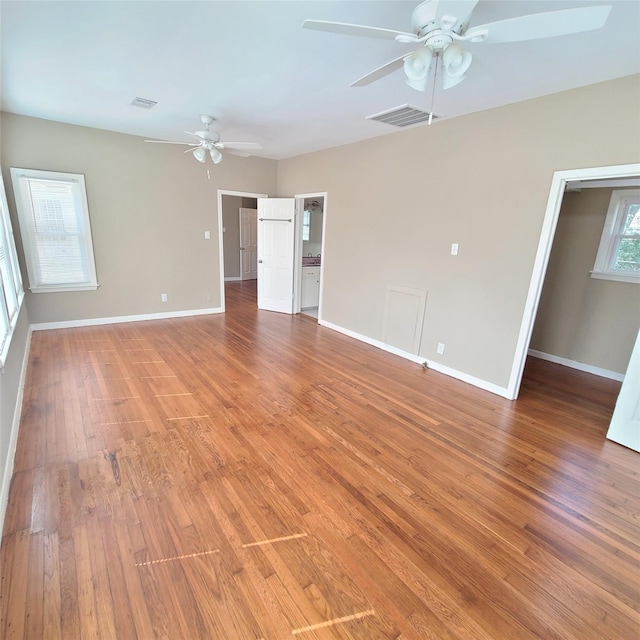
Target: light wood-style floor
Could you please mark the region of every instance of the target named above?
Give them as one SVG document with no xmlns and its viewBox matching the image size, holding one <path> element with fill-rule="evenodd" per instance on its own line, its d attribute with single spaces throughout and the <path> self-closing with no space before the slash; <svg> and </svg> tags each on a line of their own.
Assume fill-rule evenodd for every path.
<svg viewBox="0 0 640 640">
<path fill-rule="evenodd" d="M 519 401 L 509 402 L 318 326 L 313 318 L 258 312 L 251 284 L 228 285 L 226 315 L 38 332 L 33 335 L 20 434 L 2 544 L 1 638 L 228 640 L 332 639 L 631 640 L 640 632 L 640 456 L 604 438 L 619 384 L 532 359 Z"/>
</svg>

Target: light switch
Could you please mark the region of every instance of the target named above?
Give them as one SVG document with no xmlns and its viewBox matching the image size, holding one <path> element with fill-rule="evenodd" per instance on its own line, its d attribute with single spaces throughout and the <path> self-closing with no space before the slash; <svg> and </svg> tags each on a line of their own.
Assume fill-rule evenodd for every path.
<svg viewBox="0 0 640 640">
<path fill-rule="evenodd" d="M 459 247 L 458 243 L 452 243 L 451 248 L 451 255 L 453 256 L 457 256 Z"/>
<path fill-rule="evenodd" d="M 205 231 L 204 234 L 204 238 L 207 240 L 209 240 L 211 237 L 210 231 Z"/>
</svg>

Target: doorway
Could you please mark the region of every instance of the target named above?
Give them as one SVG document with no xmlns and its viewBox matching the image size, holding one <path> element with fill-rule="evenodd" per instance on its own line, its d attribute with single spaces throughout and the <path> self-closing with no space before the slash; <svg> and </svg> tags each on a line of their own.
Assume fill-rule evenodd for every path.
<svg viewBox="0 0 640 640">
<path fill-rule="evenodd" d="M 302 244 L 300 265 L 301 269 L 300 288 L 300 312 L 317 320 L 319 313 L 323 239 L 324 205 L 324 195 L 303 197 L 300 234 Z"/>
<path fill-rule="evenodd" d="M 327 192 L 317 192 L 315 193 L 299 194 L 295 196 L 298 214 L 299 224 L 296 235 L 296 243 L 297 247 L 296 256 L 296 307 L 295 311 L 318 321 L 322 318 L 321 308 L 323 295 L 324 273 L 324 252 L 326 221 Z"/>
<path fill-rule="evenodd" d="M 305 304 L 305 310 L 309 316 L 321 323 L 322 311 L 324 262 L 323 255 L 326 231 L 327 192 L 299 194 L 291 198 L 270 199 L 268 195 L 249 192 L 242 192 L 218 189 L 218 210 L 220 273 L 221 307 L 225 312 L 224 290 L 225 282 L 242 281 L 242 270 L 240 252 L 240 225 L 242 205 L 246 205 L 249 198 L 251 206 L 255 200 L 258 210 L 262 206 L 257 200 L 289 202 L 292 210 L 289 216 L 294 224 L 291 273 L 285 286 L 290 287 L 288 313 L 301 313 L 301 307 L 303 264 L 303 250 L 306 255 L 305 266 L 310 266 L 310 258 L 314 263 L 317 292 L 317 300 L 312 303 Z M 227 207 L 233 212 L 229 220 L 238 221 L 237 242 L 226 242 L 225 234 L 229 232 L 225 223 L 226 218 L 223 214 Z M 256 300 L 259 304 L 261 267 L 259 263 L 257 270 L 258 283 Z M 309 212 L 309 222 L 306 231 L 303 226 L 305 206 Z M 258 224 L 258 248 L 260 251 L 260 224 Z M 225 274 L 225 264 L 232 265 Z M 230 202 L 227 198 L 239 198 Z M 258 221 L 262 219 L 258 212 Z M 230 270 L 236 268 L 235 274 Z"/>
<path fill-rule="evenodd" d="M 554 173 L 533 270 L 513 362 L 507 393 L 508 399 L 516 399 L 519 392 L 526 359 L 533 331 L 552 246 L 557 226 L 559 215 L 567 183 L 579 181 L 598 181 L 622 178 L 634 178 L 640 176 L 640 163 L 634 164 L 560 171 Z"/>
<path fill-rule="evenodd" d="M 220 276 L 221 306 L 225 312 L 225 283 L 232 282 L 240 282 L 245 278 L 252 278 L 251 265 L 251 255 L 247 258 L 243 258 L 243 254 L 247 251 L 251 252 L 251 229 L 242 229 L 242 209 L 257 210 L 257 198 L 268 198 L 267 194 L 235 191 L 219 189 L 217 193 L 218 209 L 219 262 Z M 250 225 L 251 221 L 245 216 L 245 221 Z M 250 244 L 242 243 L 248 239 Z"/>
</svg>

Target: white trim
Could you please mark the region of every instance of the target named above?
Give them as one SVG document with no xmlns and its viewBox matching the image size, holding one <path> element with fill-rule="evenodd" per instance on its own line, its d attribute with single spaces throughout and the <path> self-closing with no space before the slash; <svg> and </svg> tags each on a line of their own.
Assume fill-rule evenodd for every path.
<svg viewBox="0 0 640 640">
<path fill-rule="evenodd" d="M 46 293 L 69 292 L 98 290 L 99 284 L 88 284 L 89 285 L 48 286 L 39 286 L 29 287 L 29 291 L 35 294 Z"/>
<path fill-rule="evenodd" d="M 84 319 L 65 321 L 30 324 L 33 331 L 68 328 L 112 324 L 152 320 L 187 317 L 203 315 L 218 314 L 224 311 L 221 307 L 216 308 L 211 308 L 191 310 L 168 312 L 134 315 Z"/>
<path fill-rule="evenodd" d="M 466 383 L 508 399 L 508 389 L 448 367 L 439 363 L 414 354 L 412 354 L 387 344 L 328 322 L 318 320 L 319 324 L 333 330 L 360 341 L 411 361 L 423 365 L 426 361 L 428 368 Z"/>
<path fill-rule="evenodd" d="M 18 392 L 15 405 L 5 468 L 0 487 L 0 536 L 2 535 L 6 511 L 8 504 L 9 490 L 14 467 L 16 450 L 21 417 L 27 368 L 28 366 L 32 332 L 31 328 L 29 328 L 27 337 L 18 387 Z"/>
<path fill-rule="evenodd" d="M 537 250 L 517 341 L 506 396 L 510 399 L 516 399 L 518 395 L 542 289 L 566 184 L 576 180 L 591 180 L 634 177 L 640 175 L 640 163 L 623 165 L 556 171 L 553 177 Z"/>
<path fill-rule="evenodd" d="M 595 366 L 539 351 L 530 348 L 527 355 L 540 359 L 568 367 L 588 373 L 620 382 L 624 380 L 625 374 L 620 373 Z"/>
<path fill-rule="evenodd" d="M 243 281 L 241 276 L 230 276 L 228 277 L 224 277 L 224 281 L 227 282 Z"/>
<path fill-rule="evenodd" d="M 219 313 L 225 313 L 225 293 L 224 284 L 225 280 L 224 275 L 224 248 L 223 227 L 222 204 L 222 196 L 227 195 L 254 198 L 269 198 L 268 194 L 265 194 L 219 189 L 217 191 L 217 205 L 218 233 L 219 245 L 218 249 L 219 255 L 219 269 L 220 279 L 219 284 L 221 305 Z"/>
<path fill-rule="evenodd" d="M 590 271 L 590 278 L 613 281 L 624 282 L 634 284 L 640 284 L 640 275 L 632 275 L 632 273 L 616 272 L 610 272 Z"/>
<path fill-rule="evenodd" d="M 43 293 L 61 291 L 76 291 L 95 290 L 98 286 L 91 226 L 85 179 L 83 174 L 20 168 L 11 167 L 10 171 L 14 190 L 14 196 L 30 289 L 35 293 Z M 36 248 L 38 233 L 35 226 L 37 213 L 33 206 L 31 186 L 29 181 L 50 182 L 58 182 L 73 186 L 73 212 L 78 231 L 67 233 L 71 237 L 75 237 L 82 247 L 83 260 L 81 260 L 86 279 L 82 281 L 60 282 L 51 285 L 43 284 L 43 266 Z"/>
</svg>

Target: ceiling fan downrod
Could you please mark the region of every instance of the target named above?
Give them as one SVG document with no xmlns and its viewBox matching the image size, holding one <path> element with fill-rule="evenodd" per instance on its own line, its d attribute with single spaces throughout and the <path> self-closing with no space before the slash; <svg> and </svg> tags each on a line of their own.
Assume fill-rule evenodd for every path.
<svg viewBox="0 0 640 640">
<path fill-rule="evenodd" d="M 432 125 L 434 100 L 435 96 L 436 80 L 438 66 L 440 59 L 440 52 L 434 52 L 435 63 L 433 65 L 431 101 L 428 123 L 428 125 Z"/>
</svg>

